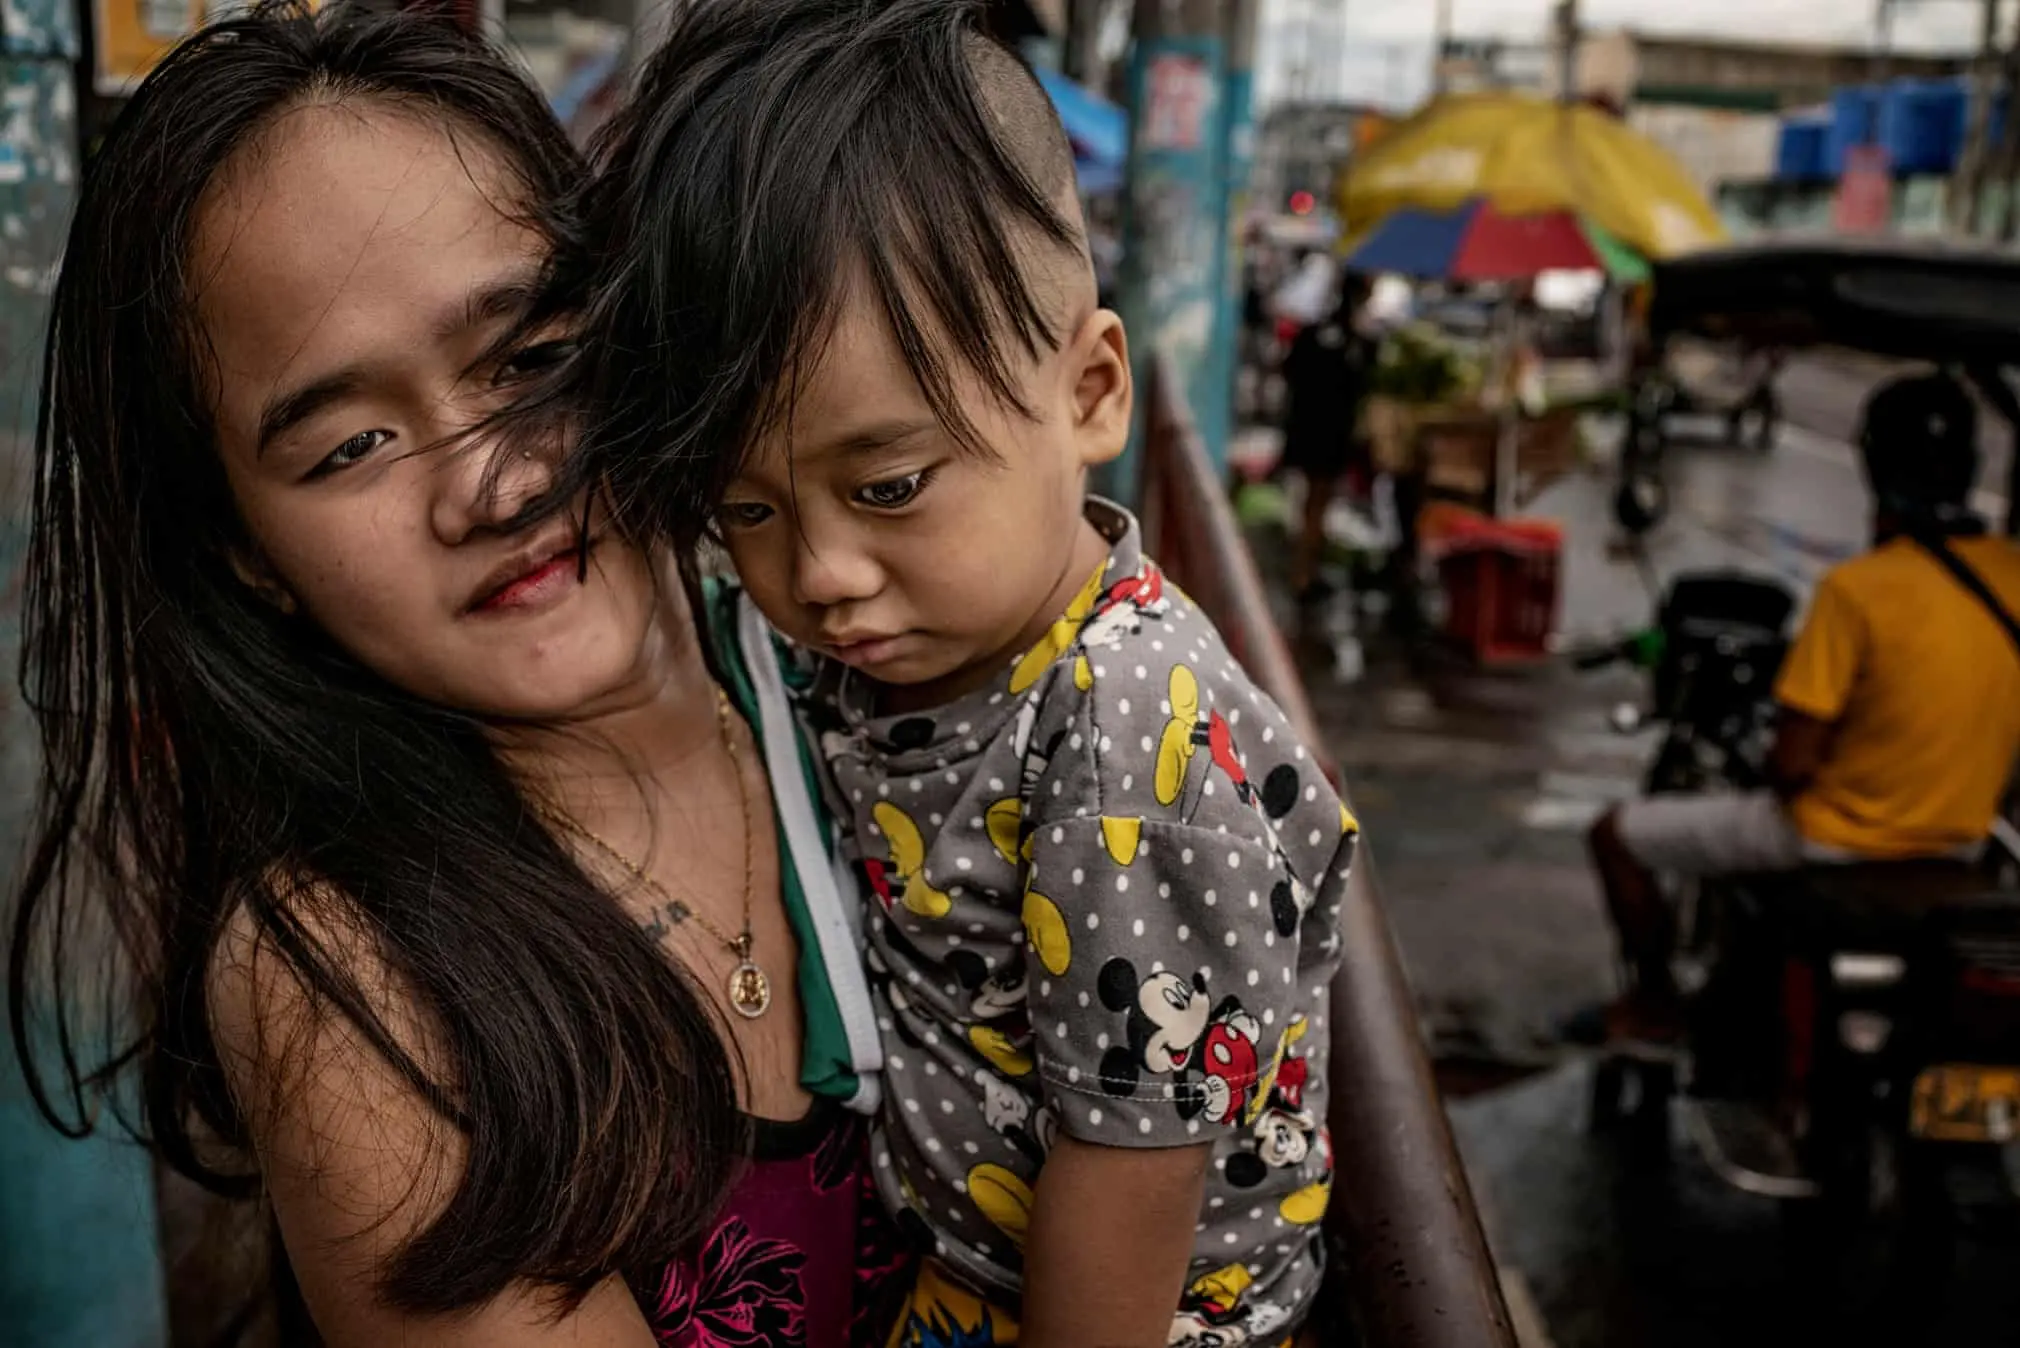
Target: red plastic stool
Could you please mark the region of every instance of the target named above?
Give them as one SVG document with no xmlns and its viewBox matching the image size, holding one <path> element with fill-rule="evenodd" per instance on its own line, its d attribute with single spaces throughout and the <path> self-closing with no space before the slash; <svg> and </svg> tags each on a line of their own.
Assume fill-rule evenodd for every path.
<svg viewBox="0 0 2020 1348">
<path fill-rule="evenodd" d="M 1446 633 L 1483 665 L 1520 663 L 1546 658 L 1561 590 L 1562 528 L 1554 522 L 1530 519 L 1498 520 L 1441 503 L 1427 509 L 1419 527 L 1426 555 L 1435 558 L 1448 603 Z"/>
</svg>

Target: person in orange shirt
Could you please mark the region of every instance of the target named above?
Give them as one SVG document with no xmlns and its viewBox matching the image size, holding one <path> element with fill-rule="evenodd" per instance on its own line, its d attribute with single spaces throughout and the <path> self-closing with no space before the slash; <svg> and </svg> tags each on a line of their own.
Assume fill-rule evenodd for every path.
<svg viewBox="0 0 2020 1348">
<path fill-rule="evenodd" d="M 1611 1027 L 1620 1037 L 1663 1038 L 1673 1034 L 1679 1001 L 1670 968 L 1675 921 L 1654 882 L 1655 873 L 1697 876 L 1789 870 L 1807 865 L 1974 854 L 1988 834 L 2020 748 L 2020 636 L 2010 618 L 2020 607 L 2020 546 L 1989 536 L 1967 504 L 1978 470 L 1976 405 L 1952 379 L 1936 375 L 1899 380 L 1876 392 L 1864 411 L 1860 448 L 1875 500 L 1874 549 L 1826 573 L 1775 687 L 1779 719 L 1766 792 L 1644 798 L 1612 810 L 1592 828 L 1591 849 L 1635 987 L 1615 1010 Z"/>
</svg>

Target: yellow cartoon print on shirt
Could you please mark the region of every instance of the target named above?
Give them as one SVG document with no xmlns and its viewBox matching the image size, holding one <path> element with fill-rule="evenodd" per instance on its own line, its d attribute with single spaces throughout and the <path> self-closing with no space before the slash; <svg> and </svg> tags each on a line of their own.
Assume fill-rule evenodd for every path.
<svg viewBox="0 0 2020 1348">
<path fill-rule="evenodd" d="M 1063 916 L 1055 903 L 1034 889 L 1028 889 L 1023 900 L 1022 919 L 1029 945 L 1046 971 L 1056 977 L 1066 974 L 1071 964 L 1071 941 Z"/>
<path fill-rule="evenodd" d="M 1195 1345 L 1243 1342 L 1232 1335 L 1239 1331 L 1243 1313 L 1242 1301 L 1253 1282 L 1253 1277 L 1242 1263 L 1231 1263 L 1195 1279 L 1183 1292 L 1167 1341 L 1176 1345 Z"/>
<path fill-rule="evenodd" d="M 1021 1047 L 1001 1029 L 988 1025 L 979 1024 L 968 1027 L 967 1035 L 970 1045 L 1001 1073 L 1014 1079 L 1030 1075 L 1035 1069 L 1035 1063 L 1029 1050 Z"/>
<path fill-rule="evenodd" d="M 1134 862 L 1141 845 L 1142 819 L 1103 816 L 1099 822 L 1106 852 L 1119 866 L 1128 867 Z"/>
<path fill-rule="evenodd" d="M 997 801 L 989 806 L 984 816 L 985 828 L 990 841 L 999 856 L 1007 863 L 1014 865 L 1019 863 L 1023 847 L 1023 811 L 1021 801 L 1013 796 Z"/>
<path fill-rule="evenodd" d="M 1146 619 L 1165 617 L 1170 611 L 1163 572 L 1147 560 L 1136 570 L 1103 589 L 1108 563 L 1099 566 L 1056 622 L 1019 661 L 1012 674 L 1008 691 L 1020 694 L 1035 685 L 1046 670 L 1076 645 L 1073 672 L 1074 686 L 1083 693 L 1091 688 L 1094 676 L 1088 652 L 1117 646 L 1137 632 Z"/>
<path fill-rule="evenodd" d="M 1155 792 L 1158 803 L 1168 806 L 1175 804 L 1183 791 L 1196 747 L 1193 728 L 1197 720 L 1199 697 L 1196 677 L 1188 666 L 1181 664 L 1171 670 L 1168 681 L 1168 695 L 1172 716 L 1163 731 L 1157 751 L 1155 770 Z"/>
<path fill-rule="evenodd" d="M 888 802 L 880 802 L 874 807 L 873 818 L 889 845 L 893 870 L 899 883 L 892 896 L 910 912 L 928 918 L 943 918 L 953 906 L 950 896 L 930 885 L 925 874 L 925 844 L 919 827 L 906 813 Z"/>
<path fill-rule="evenodd" d="M 1024 1247 L 1035 1197 L 1030 1185 L 1011 1171 L 997 1164 L 985 1163 L 972 1167 L 966 1178 L 967 1190 L 976 1207 L 1019 1249 Z"/>
<path fill-rule="evenodd" d="M 1040 640 L 1021 657 L 1012 674 L 1008 690 L 1013 694 L 1023 693 L 1037 683 L 1039 679 L 1075 642 L 1084 623 L 1101 593 L 1101 582 L 1106 571 L 1106 562 L 1097 568 L 1069 605 L 1064 615 L 1052 623 Z"/>
</svg>

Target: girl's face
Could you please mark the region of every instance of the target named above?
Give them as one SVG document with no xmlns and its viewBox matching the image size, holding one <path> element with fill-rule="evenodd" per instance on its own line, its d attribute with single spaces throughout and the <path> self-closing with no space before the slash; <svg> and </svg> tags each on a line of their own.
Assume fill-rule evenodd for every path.
<svg viewBox="0 0 2020 1348">
<path fill-rule="evenodd" d="M 520 189 L 491 147 L 394 109 L 352 101 L 289 112 L 218 177 L 199 210 L 192 257 L 198 316 L 211 348 L 214 416 L 223 463 L 253 547 L 240 569 L 272 602 L 305 615 L 363 664 L 412 694 L 487 717 L 549 721 L 591 715 L 650 667 L 658 593 L 647 557 L 609 533 L 592 512 L 586 577 L 577 568 L 583 521 L 580 511 L 517 531 L 509 523 L 521 505 L 546 488 L 559 450 L 510 458 L 491 493 L 483 489 L 492 447 L 482 439 L 454 441 L 506 398 L 511 377 L 542 358 L 537 349 L 486 358 L 532 298 L 548 247 L 537 231 L 512 219 Z"/>
</svg>

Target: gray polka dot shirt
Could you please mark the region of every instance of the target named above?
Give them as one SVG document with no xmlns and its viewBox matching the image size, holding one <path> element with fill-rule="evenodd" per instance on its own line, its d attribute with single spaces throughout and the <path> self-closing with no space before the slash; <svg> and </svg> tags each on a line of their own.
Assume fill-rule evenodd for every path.
<svg viewBox="0 0 2020 1348">
<path fill-rule="evenodd" d="M 882 1197 L 975 1292 L 1014 1309 L 1021 1291 L 1021 1254 L 1038 1173 L 1058 1135 L 1125 1149 L 1211 1144 L 1214 1158 L 1171 1344 L 1273 1341 L 1302 1320 L 1321 1277 L 1317 1228 L 1333 1179 L 1325 1130 L 1327 989 L 1339 950 L 1335 922 L 1356 838 L 1355 825 L 1279 709 L 1249 681 L 1204 616 L 1142 555 L 1136 522 L 1117 506 L 1090 500 L 1089 517 L 1112 543 L 1110 557 L 1047 636 L 988 688 L 932 713 L 878 718 L 859 679 L 827 666 L 803 701 L 831 770 L 830 789 L 872 893 L 866 954 L 886 1050 L 885 1109 L 874 1161 Z"/>
</svg>

